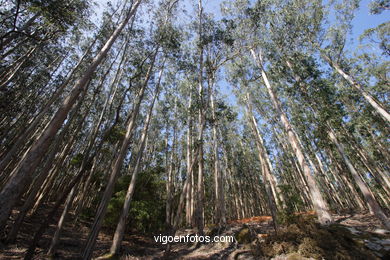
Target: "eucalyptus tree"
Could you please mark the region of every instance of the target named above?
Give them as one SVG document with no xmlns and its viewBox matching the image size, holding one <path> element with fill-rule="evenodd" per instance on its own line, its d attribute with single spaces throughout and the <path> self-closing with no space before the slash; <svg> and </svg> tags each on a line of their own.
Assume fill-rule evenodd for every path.
<svg viewBox="0 0 390 260">
<path fill-rule="evenodd" d="M 55 33 L 63 33 L 71 27 L 80 23 L 80 21 L 88 15 L 89 3 L 83 0 L 69 0 L 63 1 L 57 0 L 53 1 L 46 0 L 42 1 L 17 1 L 13 3 L 8 2 L 4 4 L 3 9 L 5 15 L 0 26 L 1 38 L 0 50 L 3 51 L 12 45 L 27 38 L 28 39 L 38 40 L 48 32 Z"/>
<path fill-rule="evenodd" d="M 375 1 L 371 1 L 369 6 L 370 8 L 370 13 L 373 14 L 379 14 L 383 12 L 383 11 L 387 11 L 390 10 L 390 1 L 388 0 L 373 0 Z"/>
<path fill-rule="evenodd" d="M 147 113 L 144 125 L 140 139 L 140 143 L 137 151 L 136 160 L 130 184 L 129 184 L 124 203 L 121 215 L 118 222 L 115 232 L 112 244 L 109 252 L 113 255 L 118 254 L 123 238 L 131 200 L 133 195 L 138 174 L 140 170 L 142 157 L 143 157 L 149 126 L 152 116 L 154 105 L 159 95 L 162 82 L 161 81 L 163 76 L 165 64 L 168 56 L 176 56 L 171 54 L 178 51 L 177 50 L 180 46 L 180 33 L 172 25 L 171 19 L 173 6 L 174 3 L 167 2 L 168 6 L 167 12 L 164 17 L 160 17 L 162 23 L 158 29 L 154 41 L 162 48 L 165 57 L 163 59 L 152 99 L 151 99 L 149 111 Z M 171 165 L 168 175 L 168 182 L 171 177 L 173 170 Z M 173 192 L 169 188 L 166 193 Z M 170 218 L 170 214 L 168 214 L 169 220 Z M 173 143 L 175 146 L 175 139 Z M 173 149 L 172 154 L 175 152 Z M 174 113 L 177 113 L 176 109 Z M 177 108 L 176 102 L 175 105 Z"/>
<path fill-rule="evenodd" d="M 72 55 L 74 51 L 67 43 L 76 35 L 80 35 L 90 24 L 85 18 L 90 11 L 87 1 L 71 0 L 73 1 L 3 1 L 2 9 L 3 19 L 0 25 L 0 50 L 2 62 L 0 66 L 1 82 L 1 89 L 0 98 L 2 102 L 2 113 L 15 122 L 23 124 L 33 111 L 39 108 L 40 102 L 45 102 L 44 98 L 37 100 L 37 97 L 45 95 L 53 89 L 49 83 L 53 84 L 55 79 L 61 72 L 62 67 L 68 62 L 68 57 Z M 49 10 L 55 6 L 54 10 Z"/>
<path fill-rule="evenodd" d="M 127 7 L 127 10 L 122 22 L 118 26 L 112 33 L 104 45 L 88 67 L 76 82 L 71 91 L 60 106 L 53 117 L 47 125 L 42 133 L 36 141 L 32 145 L 30 149 L 24 154 L 19 163 L 12 172 L 11 175 L 12 176 L 4 186 L 0 194 L 0 206 L 2 210 L 0 214 L 0 228 L 3 229 L 6 222 L 12 209 L 27 183 L 31 180 L 32 175 L 28 173 L 34 170 L 37 166 L 53 141 L 56 134 L 65 120 L 70 110 L 73 106 L 80 94 L 86 86 L 93 73 L 103 60 L 120 34 L 127 24 L 130 19 L 136 12 L 142 0 L 137 0 L 131 7 Z"/>
<path fill-rule="evenodd" d="M 264 138 L 260 130 L 254 114 L 252 92 L 251 88 L 253 79 L 251 79 L 249 73 L 245 71 L 246 69 L 244 64 L 248 61 L 242 57 L 234 60 L 229 67 L 229 81 L 238 86 L 234 93 L 239 101 L 245 108 L 245 117 L 246 117 L 255 140 L 258 159 L 260 163 L 260 170 L 262 177 L 262 183 L 265 187 L 268 208 L 270 209 L 276 229 L 277 205 L 282 206 L 279 201 L 279 197 L 282 196 L 278 187 L 274 170 L 270 160 L 267 148 L 265 145 Z"/>
<path fill-rule="evenodd" d="M 314 120 L 313 125 L 324 124 L 328 127 L 328 131 L 330 138 L 335 144 L 337 149 L 347 165 L 350 171 L 354 181 L 360 189 L 371 212 L 375 214 L 382 222 L 386 227 L 388 224 L 388 220 L 386 216 L 382 211 L 375 198 L 368 192 L 369 188 L 366 186 L 348 158 L 345 153 L 342 145 L 338 142 L 332 127 L 328 122 L 319 120 L 318 115 L 326 108 L 335 111 L 340 110 L 337 108 L 330 108 L 332 102 L 328 98 L 330 94 L 322 89 L 325 94 L 317 98 L 322 106 L 312 98 L 318 94 L 311 95 L 307 92 L 312 90 L 307 87 L 308 83 L 304 81 L 311 81 L 310 85 L 315 88 L 318 83 L 320 88 L 325 88 L 327 84 L 322 83 L 316 70 L 317 65 L 306 58 L 302 58 L 301 52 L 306 52 L 312 56 L 311 46 L 306 44 L 317 40 L 319 34 L 312 30 L 308 33 L 302 35 L 298 35 L 291 39 L 288 37 L 280 37 L 280 34 L 285 30 L 286 24 L 295 32 L 299 32 L 301 27 L 307 24 L 313 26 L 319 30 L 322 21 L 321 16 L 319 18 L 317 13 L 321 13 L 322 5 L 312 6 L 305 9 L 304 15 L 300 15 L 282 16 L 273 23 L 272 38 L 279 47 L 279 53 L 275 56 L 290 70 L 291 76 L 298 85 L 302 96 L 310 97 L 308 103 L 301 99 L 301 103 L 306 104 L 314 116 Z M 337 40 L 340 38 L 335 37 L 334 42 L 332 46 L 339 56 L 343 48 Z M 299 12 L 300 9 L 294 5 L 287 5 L 287 14 L 293 14 Z M 352 16 L 351 12 L 349 9 L 344 12 L 344 19 L 350 19 L 348 15 Z M 338 30 L 346 30 L 346 24 Z M 340 121 L 343 115 L 337 115 L 340 117 L 335 121 Z M 297 125 L 302 126 L 305 124 L 301 121 Z M 301 133 L 308 132 L 305 128 Z M 283 47 L 289 45 L 289 50 Z M 341 32 L 336 30 L 336 35 Z M 305 117 L 307 117 L 307 110 L 305 113 Z M 305 62 L 300 64 L 301 61 Z"/>
<path fill-rule="evenodd" d="M 164 27 L 168 24 L 171 13 L 170 12 L 174 6 L 175 1 L 171 2 L 169 1 L 161 5 L 166 7 L 168 11 L 167 15 L 161 19 L 162 23 L 162 31 L 157 30 L 153 33 L 159 35 L 156 37 L 151 39 L 150 45 L 150 59 L 147 70 L 143 79 L 140 84 L 136 100 L 128 117 L 125 135 L 119 146 L 119 151 L 115 156 L 111 164 L 110 169 L 109 179 L 98 207 L 93 225 L 82 254 L 83 258 L 87 259 L 91 258 L 93 249 L 107 210 L 108 204 L 113 192 L 115 184 L 119 175 L 123 162 L 126 156 L 129 144 L 132 140 L 137 122 L 136 121 L 140 110 L 141 104 L 144 100 L 145 92 L 153 75 L 155 69 L 155 65 L 161 58 L 160 52 L 166 48 L 179 43 Z M 121 241 L 120 237 L 116 237 L 114 246 L 112 247 L 114 253 L 117 253 Z M 123 227 L 118 227 L 122 230 L 118 230 L 117 234 L 118 236 L 123 235 Z M 130 196 L 127 202 L 130 203 Z M 131 190 L 128 195 L 131 196 Z"/>
<path fill-rule="evenodd" d="M 269 34 L 269 30 L 272 30 L 271 18 L 264 14 L 261 10 L 265 10 L 278 4 L 269 1 L 261 2 L 257 2 L 253 8 L 248 8 L 249 10 L 246 15 L 247 19 L 243 19 L 239 29 L 242 34 L 244 31 L 246 36 L 235 36 L 247 40 L 242 40 L 240 44 L 241 48 L 249 49 L 250 54 L 251 54 L 257 70 L 259 70 L 262 80 L 271 99 L 273 107 L 276 111 L 285 130 L 286 135 L 301 169 L 305 180 L 309 188 L 311 201 L 318 216 L 318 219 L 321 224 L 327 224 L 333 221 L 329 212 L 327 203 L 321 193 L 317 183 L 311 173 L 311 169 L 305 157 L 307 156 L 300 143 L 301 142 L 288 117 L 285 111 L 283 111 L 282 105 L 274 86 L 270 83 L 266 69 L 271 66 L 272 60 L 268 59 L 268 43 L 266 37 L 261 37 Z M 238 6 L 240 14 L 245 15 L 243 7 Z M 278 84 L 274 82 L 272 84 Z"/>
<path fill-rule="evenodd" d="M 90 259 L 92 255 L 92 251 L 102 224 L 103 219 L 105 215 L 109 201 L 111 197 L 117 178 L 123 163 L 123 161 L 127 153 L 127 150 L 131 140 L 134 133 L 134 130 L 142 101 L 143 101 L 146 88 L 151 77 L 155 62 L 159 47 L 156 47 L 152 52 L 150 59 L 150 63 L 144 79 L 142 82 L 138 92 L 136 101 L 134 104 L 133 110 L 130 114 L 129 119 L 127 123 L 125 135 L 119 146 L 120 148 L 117 154 L 111 164 L 111 168 L 110 177 L 102 198 L 96 213 L 95 220 L 92 227 L 91 232 L 89 236 L 85 247 L 83 253 L 83 258 Z"/>
<path fill-rule="evenodd" d="M 133 171 L 132 177 L 126 195 L 122 211 L 115 231 L 113 241 L 109 252 L 113 255 L 118 254 L 123 238 L 125 230 L 125 226 L 127 219 L 131 201 L 133 193 L 134 193 L 137 176 L 140 170 L 140 166 L 146 143 L 149 125 L 151 120 L 154 106 L 156 100 L 159 94 L 160 83 L 162 75 L 163 67 L 160 72 L 160 73 L 154 95 L 153 95 L 148 113 L 147 113 L 144 126 L 140 140 L 136 158 L 136 162 Z"/>
<path fill-rule="evenodd" d="M 203 235 L 204 223 L 204 170 L 203 139 L 205 120 L 205 105 L 206 101 L 204 91 L 205 93 L 204 84 L 204 45 L 202 41 L 203 33 L 203 22 L 204 16 L 202 0 L 198 0 L 198 21 L 197 25 L 198 43 L 199 62 L 198 77 L 198 100 L 199 104 L 198 109 L 198 129 L 197 146 L 199 146 L 198 151 L 199 155 L 198 156 L 197 197 L 196 204 L 195 216 L 197 231 L 200 235 Z"/>
<path fill-rule="evenodd" d="M 324 36 L 313 42 L 313 45 L 320 50 L 322 58 L 363 97 L 373 108 L 388 124 L 390 121 L 390 115 L 386 106 L 376 98 L 374 90 L 371 90 L 368 81 L 361 81 L 358 76 L 353 72 L 353 64 L 350 63 L 348 52 L 345 48 L 348 35 L 351 29 L 351 22 L 354 17 L 354 13 L 360 2 L 353 0 L 349 1 L 344 1 L 334 6 L 335 14 L 338 24 L 330 27 Z"/>
</svg>

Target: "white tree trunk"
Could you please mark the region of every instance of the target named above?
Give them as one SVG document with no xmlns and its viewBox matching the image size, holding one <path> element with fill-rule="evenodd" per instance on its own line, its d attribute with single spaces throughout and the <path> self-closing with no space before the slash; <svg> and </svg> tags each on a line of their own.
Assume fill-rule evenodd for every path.
<svg viewBox="0 0 390 260">
<path fill-rule="evenodd" d="M 308 164 L 305 159 L 303 151 L 299 144 L 298 136 L 296 134 L 285 113 L 282 109 L 278 99 L 275 91 L 271 86 L 263 67 L 261 55 L 257 56 L 254 50 L 252 48 L 251 51 L 252 55 L 258 66 L 261 71 L 262 78 L 269 94 L 274 107 L 280 117 L 281 122 L 284 127 L 290 144 L 292 148 L 305 177 L 305 179 L 309 188 L 311 200 L 314 206 L 314 210 L 316 211 L 318 219 L 321 224 L 329 224 L 333 221 L 328 209 L 328 206 L 322 195 L 314 178 L 311 174 L 310 168 Z"/>
<path fill-rule="evenodd" d="M 375 110 L 388 122 L 386 123 L 390 123 L 390 115 L 379 102 L 366 91 L 365 91 L 361 85 L 348 74 L 335 62 L 325 55 L 321 55 L 339 74 L 346 80 L 356 89 L 360 92 L 360 93 Z"/>
<path fill-rule="evenodd" d="M 159 93 L 159 87 L 163 69 L 160 72 L 159 80 L 156 87 L 155 93 L 146 118 L 144 128 L 140 139 L 140 143 L 136 159 L 136 163 L 133 171 L 132 178 L 127 191 L 122 211 L 115 231 L 112 244 L 110 250 L 111 255 L 115 255 L 119 253 L 120 248 L 123 238 L 125 230 L 125 227 L 129 212 L 130 208 L 130 205 L 135 188 L 138 172 L 139 174 L 142 159 L 145 147 L 149 125 L 151 120 L 154 105 Z"/>
<path fill-rule="evenodd" d="M 382 223 L 386 228 L 390 229 L 390 221 L 389 219 L 382 210 L 380 206 L 371 192 L 368 186 L 364 182 L 351 162 L 345 152 L 344 148 L 342 144 L 338 142 L 337 138 L 333 130 L 331 128 L 328 134 L 331 140 L 336 146 L 340 154 L 348 168 L 355 182 L 358 186 L 363 195 L 365 201 L 370 211 L 370 213 L 375 215 Z"/>
<path fill-rule="evenodd" d="M 0 193 L 0 229 L 2 231 L 11 212 L 11 211 L 25 187 L 31 181 L 32 173 L 37 167 L 42 158 L 47 151 L 55 136 L 62 125 L 72 107 L 95 71 L 102 61 L 130 19 L 135 13 L 142 0 L 137 0 L 127 14 L 125 18 L 115 30 L 102 48 L 83 74 L 76 83 L 67 97 L 63 102 L 41 135 L 24 155 L 17 167 L 12 171 L 10 180 L 5 185 Z"/>
</svg>

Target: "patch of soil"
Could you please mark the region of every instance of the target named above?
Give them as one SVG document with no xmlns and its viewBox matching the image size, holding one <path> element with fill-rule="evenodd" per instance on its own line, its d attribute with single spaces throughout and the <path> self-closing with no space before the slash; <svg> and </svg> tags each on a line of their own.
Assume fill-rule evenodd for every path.
<svg viewBox="0 0 390 260">
<path fill-rule="evenodd" d="M 336 223 L 326 227 L 320 226 L 315 220 L 315 216 L 311 212 L 297 214 L 297 221 L 293 224 L 281 226 L 276 234 L 273 228 L 271 216 L 261 216 L 232 221 L 224 228 L 219 228 L 211 226 L 205 230 L 206 234 L 212 236 L 216 235 L 233 236 L 237 239 L 233 242 L 201 244 L 181 243 L 173 244 L 169 255 L 164 257 L 165 245 L 154 241 L 153 235 L 131 234 L 125 234 L 120 256 L 112 257 L 108 255 L 112 237 L 111 231 L 103 229 L 98 238 L 93 255 L 94 259 L 110 259 L 114 260 L 127 259 L 217 259 L 321 259 L 388 259 L 390 247 L 390 235 L 375 218 L 367 214 L 345 215 L 335 215 Z M 73 260 L 80 259 L 80 254 L 90 230 L 91 222 L 79 222 L 74 225 L 71 214 L 67 220 L 54 259 L 63 260 L 61 259 Z M 15 244 L 0 244 L 0 260 L 22 259 L 30 241 L 39 224 L 44 218 L 46 209 L 34 216 L 26 218 Z M 51 238 L 56 228 L 53 223 L 39 243 L 34 259 L 49 259 L 46 253 L 50 244 Z M 196 230 L 190 229 L 183 229 L 178 231 L 177 235 L 195 234 Z"/>
</svg>

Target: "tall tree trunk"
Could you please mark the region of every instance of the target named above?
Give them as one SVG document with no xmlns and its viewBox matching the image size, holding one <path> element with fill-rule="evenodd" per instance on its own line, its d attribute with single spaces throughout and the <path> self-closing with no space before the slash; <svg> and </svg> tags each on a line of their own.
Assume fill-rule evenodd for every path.
<svg viewBox="0 0 390 260">
<path fill-rule="evenodd" d="M 192 226 L 193 224 L 193 191 L 192 193 L 193 187 L 193 179 L 194 179 L 192 170 L 190 172 L 190 168 L 192 164 L 192 116 L 190 112 L 192 107 L 192 91 L 190 90 L 189 98 L 188 111 L 189 111 L 188 116 L 188 121 L 187 142 L 186 148 L 187 154 L 186 153 L 187 165 L 187 178 L 189 178 L 189 182 L 187 190 L 186 199 L 186 222 L 187 226 Z"/>
<path fill-rule="evenodd" d="M 219 151 L 218 142 L 218 136 L 217 131 L 218 125 L 216 113 L 215 102 L 215 90 L 213 86 L 213 80 L 211 80 L 212 89 L 211 92 L 210 102 L 212 113 L 213 125 L 212 123 L 213 142 L 214 164 L 214 179 L 215 191 L 214 189 L 215 197 L 215 213 L 216 223 L 220 226 L 226 225 L 226 212 L 225 201 L 222 172 L 220 168 L 219 156 L 218 155 Z"/>
<path fill-rule="evenodd" d="M 14 242 L 25 217 L 28 211 L 33 206 L 34 200 L 40 189 L 42 185 L 47 178 L 58 150 L 58 149 L 63 141 L 63 138 L 68 131 L 74 119 L 77 114 L 78 108 L 82 105 L 82 100 L 80 100 L 76 107 L 75 111 L 67 122 L 58 138 L 55 141 L 53 145 L 52 150 L 49 155 L 42 170 L 37 177 L 34 182 L 32 189 L 28 192 L 28 196 L 18 214 L 10 232 L 7 238 L 7 242 L 12 243 Z M 88 113 L 85 113 L 84 117 L 80 121 L 78 126 L 76 129 L 77 134 L 81 130 L 84 120 Z M 68 142 L 72 143 L 76 135 L 73 135 L 70 141 Z"/>
<path fill-rule="evenodd" d="M 37 46 L 32 47 L 27 53 L 11 65 L 4 73 L 0 75 L 0 89 L 6 86 L 14 77 L 18 73 L 21 68 L 30 58 L 37 50 L 39 46 L 40 45 L 35 45 Z"/>
<path fill-rule="evenodd" d="M 328 56 L 323 54 L 322 56 L 330 65 L 332 67 L 350 84 L 358 91 L 374 109 L 388 122 L 386 123 L 390 123 L 390 114 L 387 112 L 382 104 L 366 91 L 363 88 L 355 79 L 341 68 L 337 62 L 333 60 Z"/>
<path fill-rule="evenodd" d="M 268 157 L 264 144 L 262 137 L 258 128 L 257 123 L 252 111 L 252 107 L 250 98 L 247 93 L 247 109 L 248 119 L 250 122 L 254 136 L 255 136 L 258 153 L 259 160 L 260 162 L 263 181 L 268 199 L 268 205 L 270 209 L 274 225 L 276 231 L 277 227 L 277 210 L 276 206 L 278 203 L 277 201 L 278 195 L 276 191 L 276 183 L 273 182 L 274 179 L 272 178 L 270 170 L 268 167 L 267 161 L 265 157 Z"/>
<path fill-rule="evenodd" d="M 252 48 L 251 51 L 252 55 L 258 66 L 261 71 L 262 78 L 266 86 L 268 93 L 270 96 L 274 107 L 278 113 L 280 117 L 282 123 L 285 129 L 288 139 L 293 150 L 307 182 L 310 192 L 311 200 L 314 206 L 314 210 L 316 211 L 318 219 L 321 224 L 328 224 L 334 221 L 333 220 L 329 212 L 328 206 L 321 193 L 316 183 L 314 178 L 311 174 L 310 168 L 305 159 L 303 151 L 299 144 L 298 136 L 296 134 L 285 113 L 282 109 L 280 103 L 274 90 L 271 86 L 267 76 L 264 70 L 263 65 L 261 54 L 257 56 L 254 50 Z"/>
<path fill-rule="evenodd" d="M 52 238 L 50 246 L 47 254 L 50 256 L 54 256 L 58 242 L 59 241 L 62 228 L 65 222 L 65 219 L 72 205 L 73 200 L 76 193 L 76 188 L 77 190 L 78 185 L 75 185 L 71 190 L 69 194 L 68 195 L 63 211 L 59 220 L 57 226 L 56 230 Z"/>
<path fill-rule="evenodd" d="M 198 153 L 199 153 L 198 166 L 197 200 L 196 207 L 196 219 L 197 231 L 199 235 L 203 235 L 204 223 L 203 214 L 204 216 L 204 171 L 203 148 L 203 136 L 204 112 L 204 101 L 203 94 L 204 96 L 203 79 L 203 44 L 201 43 L 203 35 L 203 26 L 202 22 L 203 10 L 202 1 L 200 0 L 198 2 L 198 16 L 199 22 L 198 26 L 199 46 L 199 61 L 198 84 L 198 94 L 200 105 L 199 103 L 198 126 L 198 136 L 197 145 L 199 146 Z"/>
<path fill-rule="evenodd" d="M 118 79 L 120 78 L 123 71 L 123 65 L 126 61 L 126 55 L 127 45 L 128 41 L 124 41 L 126 46 L 124 50 L 123 54 L 116 73 L 114 78 L 110 85 L 110 90 L 107 96 L 101 112 L 98 119 L 96 124 L 91 133 L 89 141 L 85 150 L 83 154 L 83 160 L 80 169 L 84 169 L 90 160 L 90 153 L 96 140 L 98 132 L 100 128 L 103 121 L 103 117 L 106 111 L 111 105 L 117 90 L 118 84 Z M 49 248 L 48 255 L 52 256 L 55 254 L 57 245 L 60 238 L 60 235 L 67 215 L 70 210 L 72 204 L 77 193 L 75 191 L 79 185 L 73 187 L 69 194 L 59 221 L 58 222 L 57 227 Z M 97 88 L 101 88 L 104 80 L 107 74 L 105 74 L 99 84 Z M 87 177 L 91 177 L 93 173 L 91 169 L 91 174 Z M 108 70 L 108 71 L 112 68 L 112 63 Z M 90 181 L 90 178 L 86 179 Z"/>
<path fill-rule="evenodd" d="M 175 234 L 179 226 L 180 226 L 182 217 L 182 213 L 184 209 L 185 201 L 185 195 L 189 186 L 189 181 L 191 180 L 187 177 L 183 184 L 183 188 L 179 198 L 179 202 L 176 213 L 174 219 L 172 227 L 169 233 L 170 235 L 175 236 Z M 198 162 L 199 151 L 198 153 L 198 151 L 199 147 L 196 147 L 193 154 L 195 155 L 193 159 L 192 164 L 189 169 L 190 172 L 194 170 L 195 166 Z M 165 255 L 169 254 L 171 245 L 172 244 L 168 243 L 167 248 L 165 252 Z"/>
<path fill-rule="evenodd" d="M 136 103 L 127 126 L 126 133 L 116 157 L 113 161 L 111 167 L 111 171 L 109 179 L 95 216 L 95 219 L 93 224 L 88 238 L 82 254 L 83 259 L 89 260 L 92 256 L 93 249 L 103 221 L 107 208 L 109 202 L 111 198 L 114 188 L 117 179 L 124 159 L 127 153 L 127 150 L 130 143 L 132 137 L 136 119 L 139 113 L 140 108 L 148 82 L 151 76 L 157 54 L 159 46 L 155 51 L 144 81 L 142 84 Z"/>
<path fill-rule="evenodd" d="M 174 106 L 174 121 L 175 123 L 173 127 L 173 131 L 172 150 L 170 154 L 170 159 L 167 161 L 167 165 L 169 162 L 169 165 L 167 175 L 167 191 L 166 212 L 166 225 L 169 229 L 171 228 L 174 216 L 173 215 L 172 202 L 174 190 L 175 172 L 175 150 L 176 146 L 177 124 L 177 100 L 175 97 Z M 167 146 L 167 152 L 168 150 L 168 139 L 166 140 Z M 167 136 L 168 138 L 168 134 L 167 132 Z"/>
<path fill-rule="evenodd" d="M 0 230 L 3 230 L 7 220 L 18 198 L 26 185 L 30 182 L 32 177 L 30 173 L 35 170 L 44 155 L 47 151 L 55 136 L 59 129 L 62 125 L 72 107 L 80 94 L 87 84 L 91 77 L 118 37 L 127 24 L 129 20 L 135 13 L 142 0 L 137 0 L 127 14 L 125 18 L 115 30 L 81 77 L 76 83 L 69 94 L 51 120 L 40 137 L 36 140 L 32 146 L 24 155 L 17 167 L 11 173 L 12 176 L 6 184 L 0 193 L 0 208 L 2 209 L 0 212 Z"/>
<path fill-rule="evenodd" d="M 138 172 L 139 174 L 142 159 L 145 147 L 146 140 L 149 126 L 152 116 L 153 109 L 154 105 L 159 93 L 159 88 L 162 75 L 163 69 L 161 69 L 158 82 L 156 87 L 155 94 L 151 103 L 145 122 L 144 128 L 140 139 L 140 143 L 136 159 L 136 163 L 133 171 L 132 178 L 127 191 L 125 198 L 124 204 L 122 210 L 114 235 L 110 251 L 111 255 L 115 255 L 119 253 L 120 248 L 123 238 L 125 230 L 125 227 L 129 212 L 130 208 L 130 205 L 135 188 Z"/>
<path fill-rule="evenodd" d="M 90 45 L 88 49 L 84 53 L 82 57 L 81 57 L 76 65 L 69 73 L 64 83 L 62 83 L 59 87 L 46 103 L 43 107 L 41 111 L 32 119 L 28 122 L 28 126 L 26 129 L 22 129 L 22 133 L 18 135 L 17 139 L 15 141 L 12 146 L 7 152 L 5 156 L 1 158 L 0 165 L 0 172 L 4 170 L 7 165 L 21 148 L 21 147 L 25 142 L 26 138 L 35 130 L 54 102 L 58 99 L 65 89 L 65 88 L 69 83 L 72 77 L 88 54 L 97 40 L 97 37 Z"/>
<path fill-rule="evenodd" d="M 390 221 L 389 219 L 382 210 L 380 206 L 371 192 L 368 186 L 364 182 L 351 162 L 345 152 L 342 144 L 338 142 L 337 138 L 332 128 L 328 133 L 330 139 L 335 145 L 340 154 L 348 168 L 355 182 L 358 186 L 363 195 L 365 201 L 371 213 L 375 215 L 382 223 L 386 228 L 390 229 Z"/>
</svg>

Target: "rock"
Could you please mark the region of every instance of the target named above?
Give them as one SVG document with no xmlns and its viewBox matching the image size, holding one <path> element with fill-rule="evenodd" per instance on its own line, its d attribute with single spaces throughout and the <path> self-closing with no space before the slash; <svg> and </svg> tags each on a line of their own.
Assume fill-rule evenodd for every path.
<svg viewBox="0 0 390 260">
<path fill-rule="evenodd" d="M 245 253 L 237 255 L 235 259 L 240 260 L 256 260 L 255 256 L 251 255 L 253 254 L 248 253 Z"/>
<path fill-rule="evenodd" d="M 353 227 L 350 227 L 346 226 L 346 227 L 352 234 L 356 235 L 361 233 L 362 232 L 358 230 Z"/>
<path fill-rule="evenodd" d="M 363 241 L 365 242 L 366 247 L 367 247 L 372 250 L 376 251 L 380 251 L 382 249 L 382 245 L 373 242 L 368 240 Z"/>
<path fill-rule="evenodd" d="M 313 258 L 307 258 L 297 253 L 292 253 L 288 254 L 284 254 L 277 256 L 273 258 L 270 259 L 272 260 L 316 260 Z"/>
<path fill-rule="evenodd" d="M 377 243 L 379 243 L 384 246 L 390 246 L 390 239 L 379 239 L 378 238 Z"/>
<path fill-rule="evenodd" d="M 257 234 L 257 237 L 260 242 L 264 242 L 265 240 L 268 236 L 268 234 Z"/>
<path fill-rule="evenodd" d="M 382 235 L 390 234 L 390 231 L 389 230 L 377 228 L 378 229 L 376 229 L 373 231 L 371 232 Z"/>
</svg>

